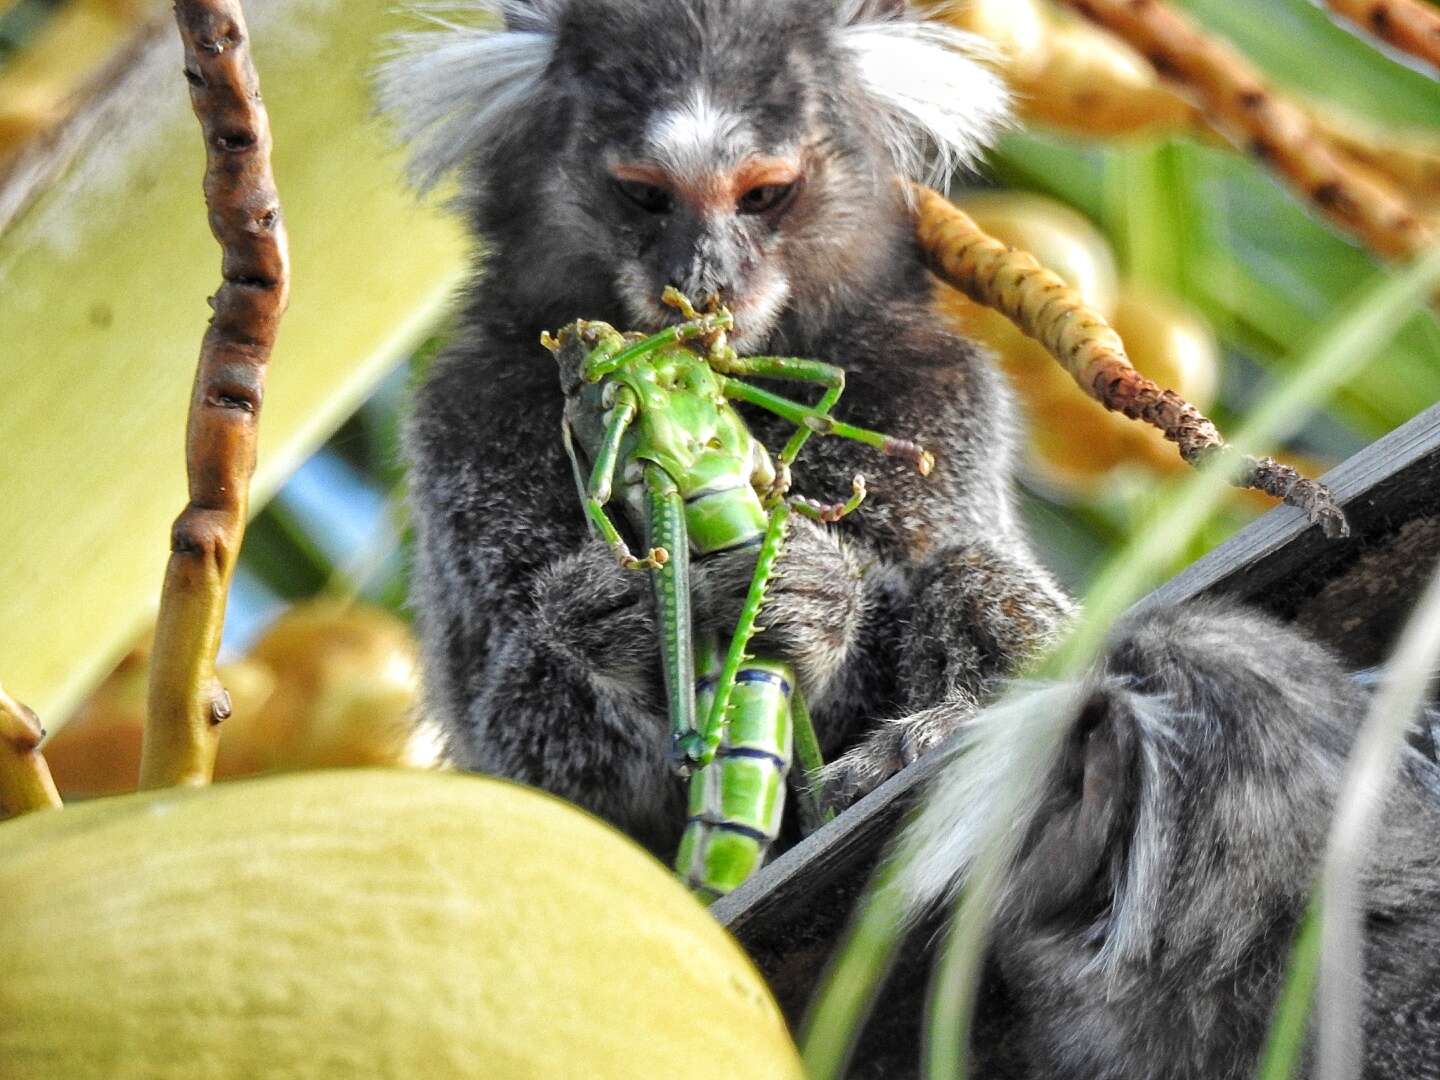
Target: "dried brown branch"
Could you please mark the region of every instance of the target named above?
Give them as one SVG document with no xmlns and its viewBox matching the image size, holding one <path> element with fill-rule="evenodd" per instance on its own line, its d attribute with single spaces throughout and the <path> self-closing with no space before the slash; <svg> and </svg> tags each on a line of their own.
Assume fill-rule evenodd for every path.
<svg viewBox="0 0 1440 1080">
<path fill-rule="evenodd" d="M 1097 138 L 1109 138 L 1178 132 L 1206 141 L 1226 142 L 1201 109 L 1162 79 L 1148 60 L 1115 34 L 1076 15 L 1027 0 L 972 0 L 960 5 L 933 1 L 934 17 L 985 37 L 995 48 L 1002 72 L 1015 93 L 1015 106 L 1022 119 Z M 1294 98 L 1319 133 L 1348 158 L 1384 175 L 1427 212 L 1440 198 L 1440 142 L 1430 132 L 1395 130 L 1355 117 L 1330 103 Z"/>
<path fill-rule="evenodd" d="M 34 713 L 0 688 L 0 815 L 17 815 L 37 810 L 61 807 L 61 801 L 44 758 L 39 749 L 45 733 Z"/>
<path fill-rule="evenodd" d="M 1326 217 L 1383 257 L 1400 259 L 1414 256 L 1436 243 L 1437 233 L 1392 183 L 1372 170 L 1359 169 L 1318 132 L 1303 109 L 1271 89 L 1248 60 L 1227 44 L 1199 29 L 1185 16 L 1158 0 L 1063 0 L 1066 4 L 1123 39 L 1147 58 L 1160 74 L 1191 95 L 1210 121 L 1227 139 L 1268 165 Z"/>
<path fill-rule="evenodd" d="M 220 722 L 229 714 L 230 703 L 214 669 L 229 585 L 245 526 L 266 366 L 288 295 L 288 247 L 269 163 L 270 133 L 248 47 L 245 23 L 239 0 L 176 0 L 175 14 L 184 46 L 184 71 L 206 146 L 207 161 L 204 188 L 212 231 L 222 248 L 222 284 L 212 301 L 214 313 L 203 340 L 187 426 L 188 505 L 175 522 L 155 638 L 140 786 L 206 785 L 212 776 Z"/>
<path fill-rule="evenodd" d="M 1294 469 L 1270 459 L 1240 455 L 1227 445 L 1212 422 L 1176 393 L 1158 386 L 1133 368 L 1118 335 L 1100 313 L 1089 307 L 1080 295 L 1030 255 L 989 236 L 965 213 L 934 191 L 917 187 L 917 238 L 932 272 L 976 302 L 999 311 L 1050 351 L 1086 393 L 1109 409 L 1149 424 L 1177 445 L 1184 460 L 1198 466 L 1219 455 L 1233 459 L 1225 465 L 1235 486 L 1258 489 L 1301 509 L 1331 537 L 1348 533 L 1344 515 L 1324 486 L 1300 476 Z"/>
<path fill-rule="evenodd" d="M 1419 0 L 1325 0 L 1329 9 L 1344 19 L 1369 32 L 1393 47 L 1426 63 L 1440 72 L 1440 11 Z"/>
</svg>

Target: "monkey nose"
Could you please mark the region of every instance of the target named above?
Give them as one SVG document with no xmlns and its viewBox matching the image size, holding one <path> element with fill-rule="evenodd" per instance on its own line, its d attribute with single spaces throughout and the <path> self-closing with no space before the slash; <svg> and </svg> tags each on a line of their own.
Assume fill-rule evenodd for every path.
<svg viewBox="0 0 1440 1080">
<path fill-rule="evenodd" d="M 705 267 L 693 264 L 684 266 L 672 266 L 667 273 L 667 283 L 675 287 L 697 305 L 701 305 L 706 296 L 724 292 L 723 287 Z"/>
</svg>

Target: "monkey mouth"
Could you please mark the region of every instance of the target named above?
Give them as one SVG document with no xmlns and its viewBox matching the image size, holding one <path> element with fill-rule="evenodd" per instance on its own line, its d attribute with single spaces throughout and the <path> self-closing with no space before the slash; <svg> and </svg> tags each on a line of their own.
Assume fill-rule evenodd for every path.
<svg viewBox="0 0 1440 1080">
<path fill-rule="evenodd" d="M 763 345 L 783 313 L 791 292 L 790 283 L 783 273 L 772 271 L 749 283 L 743 291 L 721 290 L 718 299 L 734 315 L 735 327 L 731 334 L 732 344 L 740 351 L 753 351 Z M 684 320 L 680 313 L 659 301 L 660 290 L 655 287 L 650 276 L 640 264 L 630 264 L 621 269 L 616 282 L 620 296 L 636 329 L 653 332 Z M 689 297 L 696 305 L 703 305 L 709 297 L 698 295 Z"/>
<path fill-rule="evenodd" d="M 782 275 L 774 275 L 759 287 L 752 289 L 742 296 L 729 299 L 722 297 L 734 317 L 735 327 L 731 334 L 732 343 L 740 351 L 751 351 L 761 347 L 769 336 L 783 311 L 790 294 L 789 281 Z"/>
</svg>

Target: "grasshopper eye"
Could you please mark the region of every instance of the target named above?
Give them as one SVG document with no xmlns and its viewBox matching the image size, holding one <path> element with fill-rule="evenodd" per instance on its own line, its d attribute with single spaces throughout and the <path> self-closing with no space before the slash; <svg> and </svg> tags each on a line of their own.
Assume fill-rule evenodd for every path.
<svg viewBox="0 0 1440 1080">
<path fill-rule="evenodd" d="M 674 200 L 670 192 L 661 187 L 643 182 L 617 179 L 614 183 L 617 191 L 626 201 L 650 214 L 669 214 L 673 208 Z"/>
<path fill-rule="evenodd" d="M 740 196 L 736 204 L 737 213 L 751 215 L 767 213 L 779 209 L 789 201 L 796 189 L 796 183 L 758 185 L 751 188 Z"/>
</svg>

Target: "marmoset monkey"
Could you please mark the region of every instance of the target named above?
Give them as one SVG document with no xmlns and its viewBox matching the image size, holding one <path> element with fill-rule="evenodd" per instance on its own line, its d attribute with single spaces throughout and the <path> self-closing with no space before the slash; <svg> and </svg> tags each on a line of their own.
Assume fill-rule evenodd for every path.
<svg viewBox="0 0 1440 1080">
<path fill-rule="evenodd" d="M 1246 1080 L 1253 1077 L 1290 962 L 1297 929 L 1316 885 L 1346 762 L 1374 690 L 1306 637 L 1268 618 L 1207 602 L 1134 616 L 1116 628 L 1106 654 L 1083 684 L 1079 713 L 1065 731 L 1056 762 L 1018 808 L 1012 805 L 1018 775 L 1007 765 L 1068 700 L 1065 687 L 1021 698 L 962 726 L 954 761 L 946 765 L 910 835 L 916 856 L 906 883 L 918 909 L 955 896 L 976 859 L 985 830 L 1000 810 L 1018 844 L 1004 875 L 991 942 L 985 1009 L 977 1019 L 974 1074 L 996 1080 Z M 1365 862 L 1362 895 L 1365 926 L 1362 1075 L 1369 1080 L 1436 1080 L 1440 1070 L 1440 773 L 1432 759 L 1409 748 L 1385 791 L 1385 813 Z M 1310 1056 L 1296 1076 L 1314 1075 Z"/>
<path fill-rule="evenodd" d="M 797 487 L 816 496 L 847 491 L 854 472 L 870 476 L 868 503 L 833 529 L 796 525 L 765 611 L 766 651 L 796 664 L 830 765 L 826 779 L 836 802 L 858 797 L 972 718 L 978 703 L 1060 631 L 1072 604 L 1032 555 L 1012 501 L 1013 408 L 989 358 L 936 322 L 900 176 L 938 180 L 974 154 L 1004 119 L 1005 93 L 958 32 L 919 20 L 898 0 L 495 0 L 467 5 L 486 26 L 448 24 L 409 37 L 383 74 L 383 101 L 411 142 L 421 187 L 456 172 L 478 252 L 459 331 L 420 387 L 408 438 L 417 551 L 414 597 L 426 656 L 426 702 L 461 766 L 538 785 L 596 812 L 668 859 L 684 825 L 683 788 L 665 760 L 669 741 L 650 583 L 589 536 L 560 438 L 562 391 L 539 335 L 581 317 L 652 331 L 675 317 L 658 300 L 666 284 L 733 309 L 742 352 L 815 357 L 847 370 L 839 417 L 922 441 L 938 461 L 928 480 L 842 440 L 813 439 L 797 464 Z M 984 1026 L 976 1057 L 994 1078 L 1213 1078 L 1249 1076 L 1315 870 L 1343 760 L 1366 694 L 1322 651 L 1267 620 L 1200 605 L 1136 620 L 1118 633 L 1057 771 L 1025 811 L 1026 843 L 1010 872 L 994 940 L 994 965 L 1015 1010 Z M 1412 759 L 1393 793 L 1392 827 L 1371 867 L 1372 1076 L 1434 1076 L 1436 869 L 1428 850 L 1440 824 L 1425 763 Z M 962 881 L 995 774 L 962 756 L 947 771 L 917 905 Z M 731 628 L 752 572 L 750 553 L 694 564 L 696 619 L 716 633 Z M 749 414 L 755 432 L 775 447 L 775 425 Z M 1432 1062 L 1408 1073 L 1385 1062 Z"/>
<path fill-rule="evenodd" d="M 1014 410 L 990 359 L 936 321 L 901 178 L 937 166 L 939 179 L 980 149 L 1005 117 L 1005 90 L 958 31 L 920 20 L 899 0 L 508 0 L 467 6 L 498 18 L 482 27 L 448 24 L 408 37 L 382 75 L 382 100 L 414 147 L 413 170 L 422 187 L 456 171 L 478 251 L 460 330 L 420 387 L 409 435 L 412 503 L 418 538 L 414 596 L 426 657 L 426 701 L 460 766 L 532 783 L 592 810 L 666 856 L 684 826 L 683 789 L 666 764 L 667 732 L 650 583 L 589 537 L 559 435 L 562 399 L 553 361 L 537 339 L 579 316 L 650 331 L 676 317 L 658 301 L 667 284 L 697 298 L 715 295 L 732 309 L 741 352 L 818 358 L 844 367 L 849 379 L 838 417 L 923 442 L 939 462 L 929 479 L 838 440 L 812 440 L 796 466 L 797 488 L 818 496 L 847 491 L 857 471 L 870 478 L 868 502 L 837 528 L 794 527 L 763 615 L 765 651 L 795 663 L 827 756 L 830 796 L 843 803 L 874 786 L 947 734 L 950 715 L 875 725 L 947 700 L 975 701 L 1055 633 L 1071 604 L 1030 552 L 1011 497 Z M 692 567 L 697 622 L 721 633 L 732 627 L 752 571 L 753 553 L 739 551 Z M 774 424 L 750 415 L 755 432 L 775 447 Z"/>
</svg>

